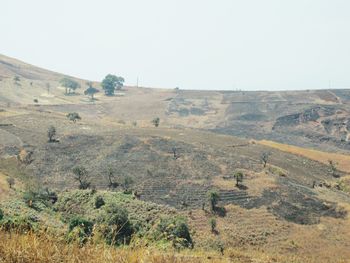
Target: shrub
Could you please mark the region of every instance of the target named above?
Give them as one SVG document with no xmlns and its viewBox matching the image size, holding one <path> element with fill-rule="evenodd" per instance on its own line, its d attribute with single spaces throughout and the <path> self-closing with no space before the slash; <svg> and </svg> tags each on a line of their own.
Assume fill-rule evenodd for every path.
<svg viewBox="0 0 350 263">
<path fill-rule="evenodd" d="M 152 124 L 156 127 L 158 127 L 160 123 L 160 119 L 161 118 L 157 117 L 152 120 Z"/>
<path fill-rule="evenodd" d="M 0 209 L 0 221 L 3 219 L 4 215 L 4 214 L 1 208 Z"/>
<path fill-rule="evenodd" d="M 92 222 L 80 217 L 74 217 L 69 223 L 69 227 L 67 239 L 71 242 L 72 241 L 77 241 L 81 244 L 85 243 L 87 240 L 89 236 L 91 236 L 93 229 L 94 224 Z"/>
<path fill-rule="evenodd" d="M 217 224 L 216 220 L 213 216 L 211 219 L 210 217 L 209 224 L 211 228 L 211 231 L 214 232 L 215 232 Z"/>
<path fill-rule="evenodd" d="M 44 189 L 29 189 L 23 193 L 23 199 L 28 206 L 38 211 L 42 210 L 46 207 L 48 207 L 56 202 L 58 198 L 56 193 L 52 192 L 48 189 L 42 190 Z"/>
<path fill-rule="evenodd" d="M 98 220 L 98 222 L 100 225 L 100 230 L 107 243 L 112 245 L 116 245 L 127 244 L 130 242 L 132 234 L 133 234 L 134 230 L 129 220 L 127 211 L 123 208 L 122 208 L 115 204 L 112 204 L 104 208 L 105 210 Z"/>
<path fill-rule="evenodd" d="M 79 114 L 75 112 L 71 112 L 73 113 L 68 113 L 66 116 L 69 120 L 75 123 L 76 123 L 77 120 L 81 120 L 81 118 Z"/>
<path fill-rule="evenodd" d="M 49 140 L 49 142 L 53 142 L 55 141 L 54 137 L 56 134 L 56 128 L 54 126 L 50 126 L 48 129 L 47 133 Z"/>
<path fill-rule="evenodd" d="M 23 233 L 34 230 L 37 228 L 34 223 L 32 219 L 31 221 L 30 218 L 21 216 L 15 216 L 13 217 L 9 217 L 3 218 L 0 223 L 1 229 L 5 230 L 6 231 L 16 230 L 18 232 Z"/>
<path fill-rule="evenodd" d="M 97 196 L 95 199 L 95 208 L 98 209 L 104 205 L 105 205 L 105 202 L 102 196 Z"/>
<path fill-rule="evenodd" d="M 156 234 L 158 238 L 161 237 L 167 240 L 173 241 L 172 242 L 174 247 L 180 248 L 184 247 L 191 248 L 193 247 L 193 244 L 189 228 L 185 219 L 181 217 L 169 218 L 162 218 L 157 226 L 157 229 Z"/>
<path fill-rule="evenodd" d="M 239 183 L 242 182 L 243 182 L 243 173 L 240 171 L 238 171 L 234 173 L 234 177 L 236 180 L 236 186 L 239 186 Z"/>
<path fill-rule="evenodd" d="M 210 206 L 211 210 L 214 211 L 215 211 L 217 203 L 218 203 L 220 197 L 218 192 L 214 190 L 210 190 L 212 191 L 209 191 L 207 195 L 208 195 Z"/>
<path fill-rule="evenodd" d="M 87 235 L 91 235 L 93 227 L 94 224 L 92 222 L 80 217 L 76 217 L 72 219 L 71 219 L 69 223 L 69 232 L 71 232 L 74 228 L 78 226 L 83 228 L 85 234 L 86 233 Z"/>
</svg>

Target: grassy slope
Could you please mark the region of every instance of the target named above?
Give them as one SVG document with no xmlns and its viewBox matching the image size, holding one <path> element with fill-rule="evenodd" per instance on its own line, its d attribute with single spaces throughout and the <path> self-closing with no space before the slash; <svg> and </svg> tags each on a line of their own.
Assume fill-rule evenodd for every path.
<svg viewBox="0 0 350 263">
<path fill-rule="evenodd" d="M 348 173 L 350 169 L 350 155 L 339 154 L 335 153 L 329 153 L 317 150 L 304 148 L 285 144 L 278 143 L 273 141 L 261 140 L 262 141 L 257 141 L 257 143 L 277 149 L 283 151 L 302 156 L 325 164 L 328 164 L 329 160 L 335 161 L 337 164 L 337 168 L 342 171 L 346 173 Z"/>
</svg>

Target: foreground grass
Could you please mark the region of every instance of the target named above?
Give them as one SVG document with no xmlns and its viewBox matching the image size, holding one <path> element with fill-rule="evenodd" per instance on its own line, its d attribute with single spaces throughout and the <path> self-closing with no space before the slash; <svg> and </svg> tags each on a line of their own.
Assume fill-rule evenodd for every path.
<svg viewBox="0 0 350 263">
<path fill-rule="evenodd" d="M 261 140 L 262 141 L 257 141 L 257 143 L 277 149 L 286 152 L 298 155 L 317 161 L 328 165 L 330 159 L 331 160 L 337 163 L 337 169 L 344 172 L 349 172 L 350 168 L 350 155 L 348 155 L 333 153 L 324 152 L 316 150 L 299 147 L 285 144 L 278 143 L 273 141 Z"/>
<path fill-rule="evenodd" d="M 200 262 L 232 262 L 231 260 L 223 258 L 216 254 L 212 255 L 208 254 L 204 256 L 198 252 L 182 253 L 176 253 L 172 251 L 163 252 L 155 249 L 138 247 L 118 248 L 113 247 L 103 244 L 87 244 L 82 247 L 77 244 L 68 244 L 62 240 L 58 240 L 54 237 L 44 234 L 37 234 L 29 233 L 23 234 L 0 231 L 0 262 L 29 262 L 33 263 L 40 262 L 82 262 L 86 263 L 93 262 L 97 262 L 101 263 L 108 262 L 123 262 L 127 263 L 146 262 L 152 262 L 156 263 L 167 262 L 189 262 L 193 263 Z M 247 261 L 238 261 L 242 263 Z"/>
</svg>

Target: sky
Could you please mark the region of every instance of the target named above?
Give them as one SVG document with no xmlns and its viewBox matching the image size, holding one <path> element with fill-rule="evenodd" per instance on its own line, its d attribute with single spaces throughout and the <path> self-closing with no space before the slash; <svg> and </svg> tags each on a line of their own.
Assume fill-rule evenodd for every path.
<svg viewBox="0 0 350 263">
<path fill-rule="evenodd" d="M 90 80 L 101 80 L 109 73 L 124 77 L 128 85 L 135 85 L 138 78 L 140 86 L 164 88 L 234 90 L 268 90 L 313 89 L 350 87 L 350 0 L 134 0 L 0 0 L 0 53 L 44 68 Z"/>
</svg>

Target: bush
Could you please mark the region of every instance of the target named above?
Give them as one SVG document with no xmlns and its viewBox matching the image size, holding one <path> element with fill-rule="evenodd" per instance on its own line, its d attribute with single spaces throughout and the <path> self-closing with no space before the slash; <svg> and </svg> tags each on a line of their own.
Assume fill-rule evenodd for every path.
<svg viewBox="0 0 350 263">
<path fill-rule="evenodd" d="M 23 199 L 28 206 L 38 211 L 42 211 L 45 207 L 49 207 L 50 206 L 56 202 L 58 198 L 56 193 L 52 192 L 48 189 L 29 189 L 23 193 Z"/>
<path fill-rule="evenodd" d="M 0 223 L 1 228 L 6 231 L 16 230 L 17 232 L 24 233 L 26 232 L 35 230 L 37 227 L 31 219 L 27 217 L 17 216 L 13 216 L 15 217 L 9 217 L 3 218 Z"/>
<path fill-rule="evenodd" d="M 211 231 L 214 232 L 215 232 L 217 223 L 215 218 L 213 216 L 211 219 L 210 217 L 209 224 L 211 228 Z"/>
<path fill-rule="evenodd" d="M 73 113 L 68 113 L 66 116 L 69 120 L 75 123 L 76 123 L 77 120 L 81 120 L 81 118 L 79 114 L 75 112 L 71 112 Z"/>
<path fill-rule="evenodd" d="M 162 218 L 157 226 L 157 230 L 156 232 L 157 238 L 161 237 L 167 240 L 173 241 L 172 242 L 174 247 L 181 248 L 187 247 L 188 248 L 192 248 L 193 244 L 189 228 L 185 219 L 181 217 L 177 217 L 175 218 Z"/>
<path fill-rule="evenodd" d="M 207 193 L 210 205 L 211 211 L 215 211 L 216 207 L 217 204 L 220 198 L 220 196 L 218 192 L 214 190 L 212 190 Z"/>
<path fill-rule="evenodd" d="M 4 215 L 4 214 L 1 208 L 0 209 L 0 221 L 3 219 Z"/>
<path fill-rule="evenodd" d="M 152 124 L 156 127 L 158 127 L 160 123 L 160 119 L 161 118 L 157 117 L 152 120 Z"/>
<path fill-rule="evenodd" d="M 92 222 L 80 217 L 74 217 L 69 223 L 69 227 L 67 239 L 71 242 L 72 241 L 77 241 L 81 244 L 85 243 L 87 240 L 89 236 L 91 236 L 93 229 L 94 224 Z"/>
<path fill-rule="evenodd" d="M 95 200 L 95 208 L 98 209 L 104 205 L 105 205 L 105 202 L 102 196 L 97 196 Z"/>
<path fill-rule="evenodd" d="M 115 204 L 111 204 L 105 208 L 105 210 L 98 220 L 102 234 L 108 244 L 115 245 L 127 244 L 130 242 L 132 234 L 135 232 L 129 220 L 127 211 L 123 208 L 122 208 Z"/>
</svg>

